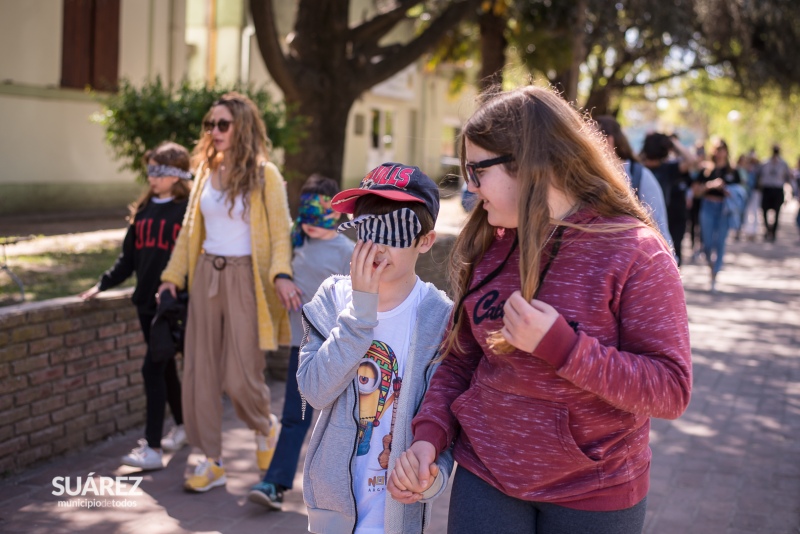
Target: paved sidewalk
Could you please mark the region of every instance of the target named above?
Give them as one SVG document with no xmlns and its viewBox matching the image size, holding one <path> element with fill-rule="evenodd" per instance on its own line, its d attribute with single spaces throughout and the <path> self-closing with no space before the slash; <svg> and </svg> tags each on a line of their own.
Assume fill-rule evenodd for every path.
<svg viewBox="0 0 800 534">
<path fill-rule="evenodd" d="M 777 244 L 729 242 L 726 265 L 718 280 L 719 294 L 708 293 L 708 267 L 689 264 L 683 268 L 693 348 L 694 394 L 688 411 L 677 421 L 653 420 L 651 436 L 653 453 L 652 479 L 645 530 L 646 534 L 742 534 L 747 533 L 800 534 L 800 283 L 800 248 L 793 218 L 798 206 L 792 205 L 785 211 Z M 275 514 L 246 501 L 247 489 L 257 481 L 252 434 L 236 419 L 230 405 L 226 404 L 224 428 L 225 461 L 229 474 L 228 486 L 200 495 L 183 493 L 181 487 L 187 463 L 198 459 L 186 449 L 173 456 L 166 470 L 143 474 L 142 495 L 128 498 L 136 507 L 84 509 L 59 507 L 52 482 L 57 475 L 74 477 L 136 475 L 135 469 L 119 467 L 118 458 L 134 445 L 141 431 L 114 437 L 98 445 L 0 481 L 0 531 L 33 533 L 90 532 L 142 532 L 302 533 L 307 525 L 300 491 L 287 492 L 286 512 Z M 445 533 L 447 498 L 437 502 L 432 533 Z M 274 410 L 280 414 L 284 383 L 272 381 Z M 106 503 L 126 497 L 98 499 Z M 298 489 L 302 479 L 299 471 L 295 481 Z"/>
</svg>

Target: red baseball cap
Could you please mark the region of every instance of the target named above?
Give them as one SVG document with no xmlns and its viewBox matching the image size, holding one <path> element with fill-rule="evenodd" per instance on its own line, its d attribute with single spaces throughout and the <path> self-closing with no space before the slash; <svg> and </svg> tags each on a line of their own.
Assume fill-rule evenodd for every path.
<svg viewBox="0 0 800 534">
<path fill-rule="evenodd" d="M 357 198 L 370 194 L 397 201 L 423 202 L 435 221 L 438 217 L 439 205 L 439 190 L 437 185 L 417 167 L 395 163 L 387 162 L 369 172 L 361 182 L 359 187 L 345 190 L 340 192 L 333 197 L 331 204 L 334 210 L 344 213 L 354 213 Z"/>
</svg>

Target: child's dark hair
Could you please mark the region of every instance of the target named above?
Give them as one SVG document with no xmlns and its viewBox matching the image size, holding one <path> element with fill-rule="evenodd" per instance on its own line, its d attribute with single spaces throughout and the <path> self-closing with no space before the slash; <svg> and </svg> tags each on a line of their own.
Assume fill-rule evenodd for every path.
<svg viewBox="0 0 800 534">
<path fill-rule="evenodd" d="M 152 149 L 147 150 L 143 156 L 142 161 L 146 167 L 151 159 L 161 165 L 172 166 L 184 171 L 189 171 L 190 165 L 190 158 L 188 150 L 180 144 L 170 141 L 164 141 Z M 137 213 L 142 210 L 155 195 L 149 187 L 134 203 L 130 204 L 128 220 L 132 224 Z M 180 179 L 171 187 L 171 193 L 174 201 L 181 201 L 189 197 L 191 186 L 190 180 Z"/>
<path fill-rule="evenodd" d="M 421 238 L 435 229 L 435 221 L 432 214 L 428 210 L 424 203 L 411 201 L 396 201 L 372 194 L 363 196 L 357 200 L 353 215 L 355 217 L 366 214 L 375 215 L 383 215 L 404 208 L 409 208 L 415 213 L 421 224 L 421 230 L 414 241 L 414 246 L 418 245 Z"/>
<path fill-rule="evenodd" d="M 673 145 L 672 139 L 664 134 L 660 133 L 651 133 L 646 136 L 643 145 L 642 152 L 647 159 L 654 160 L 662 160 L 667 158 Z"/>
<path fill-rule="evenodd" d="M 181 145 L 177 143 L 169 141 L 164 141 L 152 149 L 146 151 L 143 156 L 142 161 L 146 166 L 151 159 L 162 165 L 166 165 L 175 167 L 185 171 L 189 171 L 190 165 L 190 157 L 187 149 Z"/>
<path fill-rule="evenodd" d="M 334 180 L 318 173 L 314 173 L 307 179 L 301 189 L 300 194 L 312 194 L 332 197 L 338 193 L 340 189 L 338 183 Z"/>
</svg>

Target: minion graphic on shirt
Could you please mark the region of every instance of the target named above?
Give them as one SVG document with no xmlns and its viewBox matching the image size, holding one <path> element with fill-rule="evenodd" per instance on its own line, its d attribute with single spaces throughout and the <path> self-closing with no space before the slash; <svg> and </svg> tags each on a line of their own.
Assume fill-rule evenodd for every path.
<svg viewBox="0 0 800 534">
<path fill-rule="evenodd" d="M 398 374 L 398 366 L 397 359 L 392 349 L 385 343 L 375 340 L 372 344 L 359 365 L 357 372 L 357 378 L 359 394 L 359 416 L 357 456 L 366 455 L 370 450 L 370 444 L 374 428 L 379 426 L 383 416 L 398 398 L 402 381 Z M 383 444 L 385 450 L 390 448 L 391 440 Z"/>
</svg>

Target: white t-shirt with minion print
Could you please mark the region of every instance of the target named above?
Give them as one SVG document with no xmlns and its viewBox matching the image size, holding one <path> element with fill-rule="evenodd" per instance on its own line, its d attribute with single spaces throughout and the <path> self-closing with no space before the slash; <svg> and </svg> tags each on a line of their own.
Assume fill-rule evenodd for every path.
<svg viewBox="0 0 800 534">
<path fill-rule="evenodd" d="M 401 391 L 404 369 L 419 306 L 428 290 L 426 285 L 418 278 L 409 296 L 393 310 L 378 313 L 378 325 L 374 330 L 374 341 L 358 368 L 357 380 L 359 392 L 359 425 L 353 484 L 358 517 L 355 534 L 382 534 L 384 530 L 384 517 L 388 462 L 391 440 L 393 413 Z M 351 302 L 352 290 L 350 283 L 336 285 L 335 300 L 339 309 L 344 309 Z"/>
</svg>

